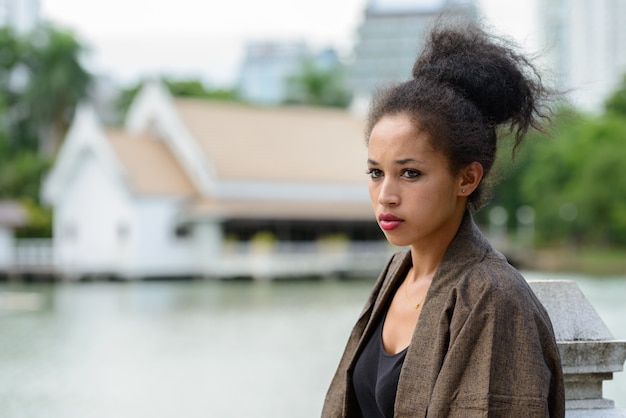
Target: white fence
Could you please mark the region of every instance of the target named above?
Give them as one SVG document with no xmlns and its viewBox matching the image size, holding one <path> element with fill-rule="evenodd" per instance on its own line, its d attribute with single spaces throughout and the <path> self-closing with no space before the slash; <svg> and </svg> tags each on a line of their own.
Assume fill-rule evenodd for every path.
<svg viewBox="0 0 626 418">
<path fill-rule="evenodd" d="M 224 278 L 247 276 L 257 278 L 269 278 L 315 276 L 355 276 L 376 275 L 395 249 L 384 242 L 306 243 L 279 242 L 271 245 L 260 245 L 252 243 L 226 243 L 219 256 L 198 263 L 194 262 L 179 271 L 160 272 L 153 269 L 149 271 L 134 271 L 130 273 L 120 266 L 104 273 L 121 278 L 135 278 L 157 276 L 194 276 Z M 17 239 L 15 243 L 13 258 L 13 263 L 4 268 L 11 274 L 39 274 L 54 275 L 60 278 L 76 278 L 84 276 L 103 274 L 96 266 L 82 266 L 79 271 L 73 266 L 59 265 L 55 260 L 53 242 L 49 239 Z"/>
<path fill-rule="evenodd" d="M 17 239 L 15 242 L 13 270 L 17 272 L 23 271 L 34 272 L 46 272 L 50 273 L 54 272 L 55 265 L 54 264 L 53 247 L 51 239 Z"/>
<path fill-rule="evenodd" d="M 239 244 L 235 246 L 225 247 L 222 257 L 213 263 L 211 269 L 204 273 L 221 277 L 250 276 L 257 278 L 268 278 L 310 276 L 360 276 L 377 274 L 382 268 L 385 262 L 393 252 L 393 248 L 384 242 L 356 242 L 340 245 L 312 243 L 289 243 L 284 242 L 266 247 L 261 247 L 250 244 Z"/>
</svg>

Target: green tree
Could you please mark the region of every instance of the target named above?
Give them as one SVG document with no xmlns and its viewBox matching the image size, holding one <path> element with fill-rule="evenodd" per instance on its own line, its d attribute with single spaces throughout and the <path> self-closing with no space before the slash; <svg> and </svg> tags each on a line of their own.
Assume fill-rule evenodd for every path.
<svg viewBox="0 0 626 418">
<path fill-rule="evenodd" d="M 494 206 L 504 207 L 510 215 L 508 222 L 510 228 L 515 228 L 516 224 L 515 213 L 519 207 L 535 203 L 522 193 L 522 185 L 526 173 L 537 164 L 543 167 L 546 165 L 538 162 L 547 151 L 553 148 L 561 132 L 581 117 L 574 109 L 567 107 L 560 107 L 552 118 L 552 123 L 548 132 L 530 131 L 526 137 L 523 145 L 513 154 L 513 148 L 514 142 L 511 134 L 499 141 L 496 161 L 487 182 L 495 184 L 493 188 L 493 197 L 488 207 L 479 213 L 478 218 L 482 223 L 487 223 L 487 213 Z M 555 167 L 556 172 L 562 171 Z M 552 188 L 543 183 L 544 187 Z"/>
<path fill-rule="evenodd" d="M 579 135 L 578 130 L 581 124 L 582 115 L 573 118 L 569 115 L 561 115 L 557 116 L 554 139 L 547 141 L 534 141 L 524 151 L 526 158 L 526 165 L 518 181 L 518 192 L 523 202 L 535 208 L 537 236 L 541 242 L 547 243 L 565 239 L 572 238 L 576 233 L 571 221 L 563 220 L 559 214 L 562 206 L 572 203 L 565 190 L 570 187 L 572 176 L 575 176 L 576 167 L 579 163 L 573 156 L 573 149 L 574 141 Z"/>
<path fill-rule="evenodd" d="M 77 40 L 72 33 L 49 26 L 42 26 L 31 34 L 25 54 L 25 63 L 28 69 L 29 80 L 23 98 L 29 109 L 29 121 L 37 128 L 37 132 L 40 142 L 40 149 L 47 155 L 54 155 L 60 146 L 70 124 L 75 107 L 80 100 L 87 96 L 92 77 L 84 68 L 81 61 L 86 50 Z"/>
<path fill-rule="evenodd" d="M 622 117 L 626 117 L 626 74 L 625 74 L 620 85 L 616 91 L 609 97 L 605 103 L 605 108 L 608 113 L 612 113 L 617 115 L 621 115 Z"/>
<path fill-rule="evenodd" d="M 610 115 L 599 117 L 582 117 L 577 120 L 566 119 L 567 123 L 561 123 L 556 140 L 536 144 L 520 179 L 520 193 L 527 203 L 535 207 L 537 232 L 542 242 L 570 242 L 588 245 L 626 245 L 626 234 L 624 210 L 626 206 L 626 180 L 622 174 L 626 161 L 626 149 L 623 144 L 626 139 L 626 120 Z"/>
<path fill-rule="evenodd" d="M 27 147 L 34 143 L 34 138 L 25 138 L 20 129 L 20 123 L 28 112 L 25 105 L 20 103 L 20 96 L 22 88 L 20 80 L 24 74 L 25 68 L 23 64 L 24 51 L 25 45 L 13 30 L 9 27 L 0 28 L 0 139 L 3 143 L 2 147 L 5 151 Z"/>
<path fill-rule="evenodd" d="M 9 88 L 9 81 L 13 70 L 21 59 L 21 46 L 17 37 L 11 28 L 7 26 L 0 28 L 0 87 L 2 90 L 3 95 L 6 94 Z"/>
<path fill-rule="evenodd" d="M 288 97 L 285 102 L 287 104 L 299 104 L 345 108 L 350 104 L 351 96 L 346 86 L 343 68 L 339 65 L 324 67 L 317 65 L 313 59 L 308 59 L 303 62 L 302 66 L 298 72 L 287 79 L 287 85 Z"/>
<path fill-rule="evenodd" d="M 189 97 L 202 98 L 215 100 L 238 101 L 238 95 L 234 89 L 218 88 L 208 88 L 202 81 L 195 79 L 164 79 L 164 81 L 171 93 L 173 95 L 177 97 Z"/>
<path fill-rule="evenodd" d="M 608 114 L 583 125 L 577 140 L 577 146 L 573 150 L 577 171 L 572 177 L 565 191 L 567 197 L 577 206 L 578 215 L 574 222 L 578 223 L 578 229 L 584 229 L 583 241 L 602 245 L 626 245 L 626 178 L 623 171 L 626 166 L 626 119 Z"/>
<path fill-rule="evenodd" d="M 57 147 L 67 128 L 76 102 L 86 95 L 90 76 L 79 63 L 83 48 L 69 32 L 46 26 L 38 29 L 29 36 L 21 37 L 6 27 L 0 30 L 0 198 L 18 200 L 24 204 L 29 215 L 29 225 L 18 233 L 22 235 L 33 236 L 49 236 L 51 219 L 50 211 L 39 206 L 39 192 L 42 177 L 51 165 L 52 155 L 42 155 L 39 137 L 43 134 L 43 141 L 51 142 L 50 151 Z"/>
</svg>

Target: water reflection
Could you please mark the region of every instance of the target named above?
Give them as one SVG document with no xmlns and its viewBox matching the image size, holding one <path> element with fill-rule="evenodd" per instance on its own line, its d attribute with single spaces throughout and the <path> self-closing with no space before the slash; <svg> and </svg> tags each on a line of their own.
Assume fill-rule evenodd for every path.
<svg viewBox="0 0 626 418">
<path fill-rule="evenodd" d="M 358 315 L 372 281 L 326 281 L 293 282 L 215 282 L 211 281 L 65 284 L 55 285 L 0 285 L 0 416 L 4 418 L 23 417 L 152 417 L 318 417 L 321 409 L 322 398 L 338 360 L 350 328 Z M 597 282 L 584 278 L 577 278 L 616 338 L 626 339 L 625 316 L 626 278 Z M 616 380 L 605 385 L 606 396 L 626 408 L 625 376 L 616 376 Z"/>
<path fill-rule="evenodd" d="M 3 286 L 2 293 L 38 294 L 43 302 L 40 310 L 33 312 L 1 309 L 0 356 L 0 417 L 169 417 L 318 416 L 322 397 L 348 329 L 358 311 L 354 306 L 361 303 L 369 286 L 365 283 L 315 282 L 302 283 L 194 282 L 155 283 L 96 283 L 53 286 Z"/>
</svg>

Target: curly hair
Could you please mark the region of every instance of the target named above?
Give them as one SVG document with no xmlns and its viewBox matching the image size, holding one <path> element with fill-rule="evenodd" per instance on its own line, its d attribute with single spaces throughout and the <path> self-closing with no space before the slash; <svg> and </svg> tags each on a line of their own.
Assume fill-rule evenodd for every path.
<svg viewBox="0 0 626 418">
<path fill-rule="evenodd" d="M 417 129 L 427 133 L 433 148 L 441 152 L 448 158 L 450 171 L 455 175 L 464 167 L 473 162 L 481 163 L 486 179 L 494 163 L 498 140 L 506 134 L 513 133 L 515 142 L 512 157 L 523 141 L 525 134 L 532 128 L 542 130 L 544 122 L 549 121 L 550 109 L 546 101 L 553 92 L 543 84 L 540 74 L 528 58 L 517 52 L 513 44 L 488 33 L 476 24 L 466 22 L 462 25 L 438 24 L 429 34 L 423 50 L 414 63 L 411 79 L 379 92 L 372 102 L 368 117 L 366 136 L 368 139 L 374 126 L 383 116 L 401 113 L 407 113 Z M 468 206 L 473 212 L 484 206 L 487 200 L 485 180 L 468 198 Z"/>
</svg>

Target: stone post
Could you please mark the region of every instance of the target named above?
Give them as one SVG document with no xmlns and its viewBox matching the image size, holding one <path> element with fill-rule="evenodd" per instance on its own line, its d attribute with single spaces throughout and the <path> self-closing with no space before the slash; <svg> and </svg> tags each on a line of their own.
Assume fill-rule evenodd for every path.
<svg viewBox="0 0 626 418">
<path fill-rule="evenodd" d="M 626 409 L 616 409 L 612 400 L 602 398 L 602 384 L 604 380 L 612 380 L 613 373 L 622 371 L 626 355 L 626 341 L 619 341 L 614 338 L 591 304 L 583 294 L 576 283 L 571 281 L 533 281 L 529 284 L 548 312 L 552 321 L 562 361 L 564 374 L 567 418 L 587 417 L 592 418 L 626 417 Z"/>
</svg>

